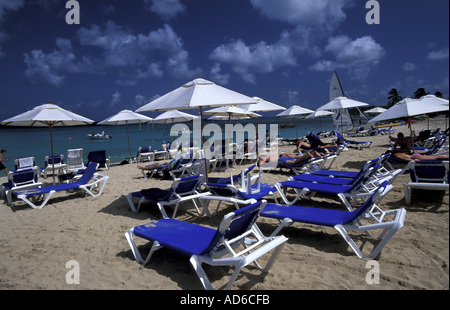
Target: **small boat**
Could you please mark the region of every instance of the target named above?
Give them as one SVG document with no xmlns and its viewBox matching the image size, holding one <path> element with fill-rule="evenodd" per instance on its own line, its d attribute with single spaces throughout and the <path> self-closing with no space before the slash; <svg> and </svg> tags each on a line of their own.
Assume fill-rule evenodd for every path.
<svg viewBox="0 0 450 310">
<path fill-rule="evenodd" d="M 98 140 L 107 139 L 111 139 L 112 137 L 112 136 L 105 134 L 103 130 L 102 133 L 96 133 L 88 134 L 87 136 L 91 139 L 100 139 Z"/>
</svg>

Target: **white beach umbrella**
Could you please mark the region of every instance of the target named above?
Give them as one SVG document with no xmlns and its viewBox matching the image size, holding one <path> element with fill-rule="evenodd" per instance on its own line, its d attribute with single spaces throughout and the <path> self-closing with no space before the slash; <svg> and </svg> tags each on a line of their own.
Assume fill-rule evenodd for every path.
<svg viewBox="0 0 450 310">
<path fill-rule="evenodd" d="M 227 116 L 221 116 L 215 115 L 217 116 L 212 116 L 208 118 L 207 119 L 207 120 L 214 121 L 227 121 L 232 120 L 230 121 L 237 120 L 248 120 L 251 118 L 248 116 L 244 116 L 246 115 L 240 116 L 231 116 L 230 118 Z"/>
<path fill-rule="evenodd" d="M 128 143 L 130 162 L 132 161 L 131 152 L 128 124 L 138 124 L 147 123 L 153 120 L 153 119 L 144 115 L 134 112 L 130 110 L 122 110 L 116 114 L 98 123 L 100 125 L 126 125 Z"/>
<path fill-rule="evenodd" d="M 232 116 L 247 116 L 254 117 L 261 116 L 261 115 L 248 111 L 236 106 L 230 105 L 232 106 L 228 106 L 218 107 L 210 110 L 204 111 L 204 114 L 215 116 L 222 116 L 226 117 L 230 120 Z"/>
<path fill-rule="evenodd" d="M 153 122 L 155 123 L 162 124 L 172 123 L 172 124 L 176 122 L 188 122 L 198 118 L 198 116 L 196 116 L 176 110 L 171 110 L 165 112 L 154 118 Z"/>
<path fill-rule="evenodd" d="M 309 114 L 314 112 L 313 110 L 307 109 L 300 106 L 294 105 L 293 106 L 278 114 L 276 116 L 291 118 L 298 118 L 302 116 L 303 115 Z M 297 137 L 295 138 L 298 138 L 298 119 L 296 122 L 296 133 Z"/>
<path fill-rule="evenodd" d="M 368 104 L 345 97 L 338 97 L 324 105 L 318 108 L 318 110 L 329 110 L 342 109 L 358 107 L 364 106 L 368 106 Z"/>
<path fill-rule="evenodd" d="M 449 100 L 437 97 L 434 95 L 427 95 L 417 99 L 423 104 L 427 104 L 436 105 L 442 104 L 446 105 L 447 109 L 444 111 L 447 111 L 446 115 L 446 122 L 445 120 L 446 127 L 447 129 L 447 119 L 449 104 Z M 428 129 L 429 127 L 429 116 L 428 118 Z"/>
<path fill-rule="evenodd" d="M 380 114 L 386 111 L 388 109 L 386 109 L 379 107 L 375 107 L 369 110 L 367 110 L 363 113 L 370 114 Z"/>
<path fill-rule="evenodd" d="M 374 123 L 386 120 L 423 115 L 431 113 L 446 111 L 449 109 L 449 104 L 448 100 L 430 100 L 433 98 L 418 99 L 406 98 L 401 101 L 397 103 L 386 111 L 377 116 L 369 121 L 370 123 Z"/>
<path fill-rule="evenodd" d="M 201 125 L 203 131 L 203 108 L 209 108 L 230 105 L 253 104 L 257 102 L 252 98 L 239 93 L 220 86 L 210 81 L 204 79 L 198 78 L 158 98 L 136 110 L 136 112 L 151 111 L 164 111 L 180 109 L 200 109 Z M 202 139 L 204 143 L 204 137 L 202 134 Z M 206 167 L 206 158 L 205 160 L 205 169 Z M 207 168 L 205 172 L 207 175 Z"/>
<path fill-rule="evenodd" d="M 434 98 L 426 98 L 422 100 L 419 99 L 405 98 L 390 108 L 373 119 L 369 120 L 369 123 L 376 123 L 381 121 L 399 118 L 414 117 L 412 116 L 424 115 L 437 112 L 448 111 L 449 107 L 449 103 L 448 100 L 434 100 Z M 410 136 L 412 140 L 412 129 L 410 125 Z"/>
<path fill-rule="evenodd" d="M 318 110 L 339 110 L 340 112 L 341 124 L 342 131 L 344 130 L 343 127 L 343 119 L 342 115 L 343 109 L 355 108 L 364 106 L 368 106 L 368 104 L 345 97 L 338 97 L 324 105 L 318 108 Z"/>
<path fill-rule="evenodd" d="M 266 112 L 282 110 L 286 110 L 287 109 L 281 106 L 265 100 L 258 97 L 252 97 L 255 101 L 256 99 L 256 104 L 251 104 L 239 105 L 239 107 L 245 110 L 252 112 Z"/>
<path fill-rule="evenodd" d="M 94 121 L 64 109 L 49 102 L 47 103 L 36 107 L 28 111 L 6 120 L 2 121 L 2 125 L 11 126 L 34 127 L 49 127 L 50 131 L 51 153 L 52 157 L 54 156 L 53 149 L 53 138 L 52 131 L 53 127 L 86 125 L 93 124 Z M 54 164 L 53 166 L 53 183 L 55 183 Z"/>
<path fill-rule="evenodd" d="M 203 108 L 210 108 L 220 106 L 229 105 L 252 104 L 257 102 L 253 99 L 244 95 L 220 86 L 210 81 L 198 78 L 160 97 L 136 110 L 137 112 L 150 111 L 163 111 L 181 109 L 190 109 L 199 108 L 202 113 Z"/>
</svg>

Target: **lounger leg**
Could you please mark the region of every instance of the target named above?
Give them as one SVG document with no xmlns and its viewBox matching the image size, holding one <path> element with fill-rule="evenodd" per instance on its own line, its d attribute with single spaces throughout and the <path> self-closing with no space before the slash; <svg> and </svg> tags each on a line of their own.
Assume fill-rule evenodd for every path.
<svg viewBox="0 0 450 310">
<path fill-rule="evenodd" d="M 411 201 L 411 198 L 412 190 L 410 186 L 407 185 L 409 184 L 405 184 L 404 187 L 405 203 L 408 205 L 410 205 Z"/>
<path fill-rule="evenodd" d="M 206 291 L 207 290 L 213 290 L 213 288 L 204 270 L 201 265 L 202 265 L 202 263 L 198 258 L 198 257 L 194 255 L 190 258 L 190 262 L 194 269 L 202 284 Z"/>
<path fill-rule="evenodd" d="M 132 200 L 132 196 L 131 193 L 126 196 L 126 197 L 131 209 L 133 212 L 137 212 L 137 210 Z M 139 209 L 140 204 L 140 202 L 138 207 Z"/>
<path fill-rule="evenodd" d="M 20 195 L 17 197 L 21 199 L 24 201 L 33 208 L 36 209 L 41 209 L 46 205 L 49 200 L 53 195 L 56 192 L 54 191 L 50 191 L 47 196 L 44 200 L 41 205 L 38 206 L 36 205 L 32 202 L 24 195 Z"/>
<path fill-rule="evenodd" d="M 296 198 L 292 201 L 289 201 L 286 195 L 285 190 L 281 185 L 277 183 L 275 186 L 279 193 L 281 197 L 285 204 L 291 205 L 295 203 L 300 197 L 300 194 L 298 194 Z M 303 194 L 303 191 L 302 192 Z"/>
<path fill-rule="evenodd" d="M 163 247 L 156 241 L 154 242 L 150 251 L 144 262 L 144 260 L 141 255 L 137 247 L 133 238 L 134 234 L 134 228 L 131 229 L 125 233 L 125 236 L 129 244 L 133 254 L 137 262 L 144 265 L 144 266 L 150 261 L 152 254 L 156 251 Z"/>
<path fill-rule="evenodd" d="M 284 227 L 288 227 L 292 225 L 294 222 L 289 218 L 284 218 L 280 223 L 279 225 L 275 230 L 270 236 L 272 237 L 277 235 Z"/>
<path fill-rule="evenodd" d="M 160 210 L 161 214 L 162 214 L 163 218 L 169 218 L 166 212 L 162 203 L 160 202 L 158 202 L 157 205 Z M 176 216 L 176 212 L 178 207 L 178 203 L 177 203 L 175 208 L 174 211 L 172 218 L 174 218 Z"/>
</svg>

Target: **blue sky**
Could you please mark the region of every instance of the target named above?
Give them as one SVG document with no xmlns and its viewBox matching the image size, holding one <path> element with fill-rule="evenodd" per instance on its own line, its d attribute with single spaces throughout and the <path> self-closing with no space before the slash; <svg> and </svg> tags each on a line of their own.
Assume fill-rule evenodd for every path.
<svg viewBox="0 0 450 310">
<path fill-rule="evenodd" d="M 249 96 L 257 96 L 286 107 L 295 104 L 314 109 L 328 102 L 330 77 L 336 69 L 345 90 L 351 98 L 374 105 L 385 105 L 390 88 L 397 88 L 403 96 L 411 96 L 421 86 L 431 93 L 442 92 L 445 98 L 449 98 L 449 0 L 380 0 L 380 24 L 368 25 L 366 21 L 366 0 L 132 0 L 128 1 L 80 0 L 80 24 L 67 25 L 65 18 L 68 11 L 65 0 L 0 0 L 0 119 L 4 120 L 48 101 L 95 120 L 100 121 L 123 109 L 134 110 L 154 99 L 196 78 L 201 77 Z"/>
</svg>

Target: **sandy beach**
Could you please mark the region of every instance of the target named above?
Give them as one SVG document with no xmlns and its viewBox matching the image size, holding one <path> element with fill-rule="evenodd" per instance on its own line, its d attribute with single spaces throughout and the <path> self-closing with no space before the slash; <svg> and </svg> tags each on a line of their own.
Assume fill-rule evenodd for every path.
<svg viewBox="0 0 450 310">
<path fill-rule="evenodd" d="M 137 214 L 131 211 L 126 198 L 127 193 L 153 187 L 167 189 L 173 182 L 159 178 L 145 179 L 135 164 L 114 165 L 108 170 L 103 169 L 99 172 L 110 177 L 102 196 L 95 198 L 79 193 L 58 192 L 42 210 L 34 210 L 21 201 L 14 201 L 14 208 L 9 207 L 4 200 L 0 208 L 0 290 L 92 290 L 96 289 L 103 290 L 202 290 L 201 285 L 187 258 L 165 249 L 156 252 L 151 262 L 145 268 L 136 262 L 123 234 L 131 228 L 162 217 L 155 204 L 146 203 Z M 404 227 L 390 240 L 377 259 L 380 269 L 380 284 L 366 283 L 366 274 L 372 269 L 367 264 L 369 260 L 358 258 L 348 247 L 334 229 L 296 223 L 280 232 L 289 239 L 273 268 L 267 275 L 252 267 L 243 270 L 233 286 L 235 290 L 449 290 L 449 193 L 414 190 L 412 204 L 408 207 L 404 201 L 403 185 L 411 179 L 408 173 L 400 176 L 394 182 L 394 189 L 389 192 L 381 204 L 382 209 L 406 208 L 407 212 Z M 386 151 L 389 146 L 387 135 L 352 138 L 360 141 L 373 140 L 372 147 L 361 150 L 350 148 L 338 156 L 331 169 L 358 171 L 366 161 L 377 157 Z M 225 214 L 233 210 L 232 204 L 222 205 L 218 214 L 214 218 L 199 217 L 191 202 L 180 206 L 177 219 L 215 228 Z M 229 268 L 205 268 L 215 287 L 224 288 L 232 273 Z M 337 208 L 340 201 L 316 195 L 312 200 L 301 200 L 295 203 L 299 205 Z M 74 260 L 79 263 L 80 284 L 67 284 L 66 274 L 72 270 L 68 262 Z M 271 183 L 286 180 L 292 173 L 277 171 L 263 174 L 263 182 Z M 257 222 L 262 231 L 268 236 L 279 224 L 273 220 L 262 218 Z M 212 176 L 235 174 L 251 164 L 243 164 L 223 173 L 213 172 Z M 445 127 L 444 119 L 440 118 L 430 122 L 431 127 Z M 427 127 L 426 120 L 413 125 L 416 130 Z M 293 152 L 294 146 L 280 146 L 280 151 Z M 401 125 L 397 130 L 408 134 L 409 129 Z M 5 182 L 7 177 L 1 176 L 0 181 Z M 323 138 L 326 143 L 332 138 Z M 52 182 L 50 177 L 43 182 Z M 363 234 L 354 233 L 363 239 Z"/>
</svg>

